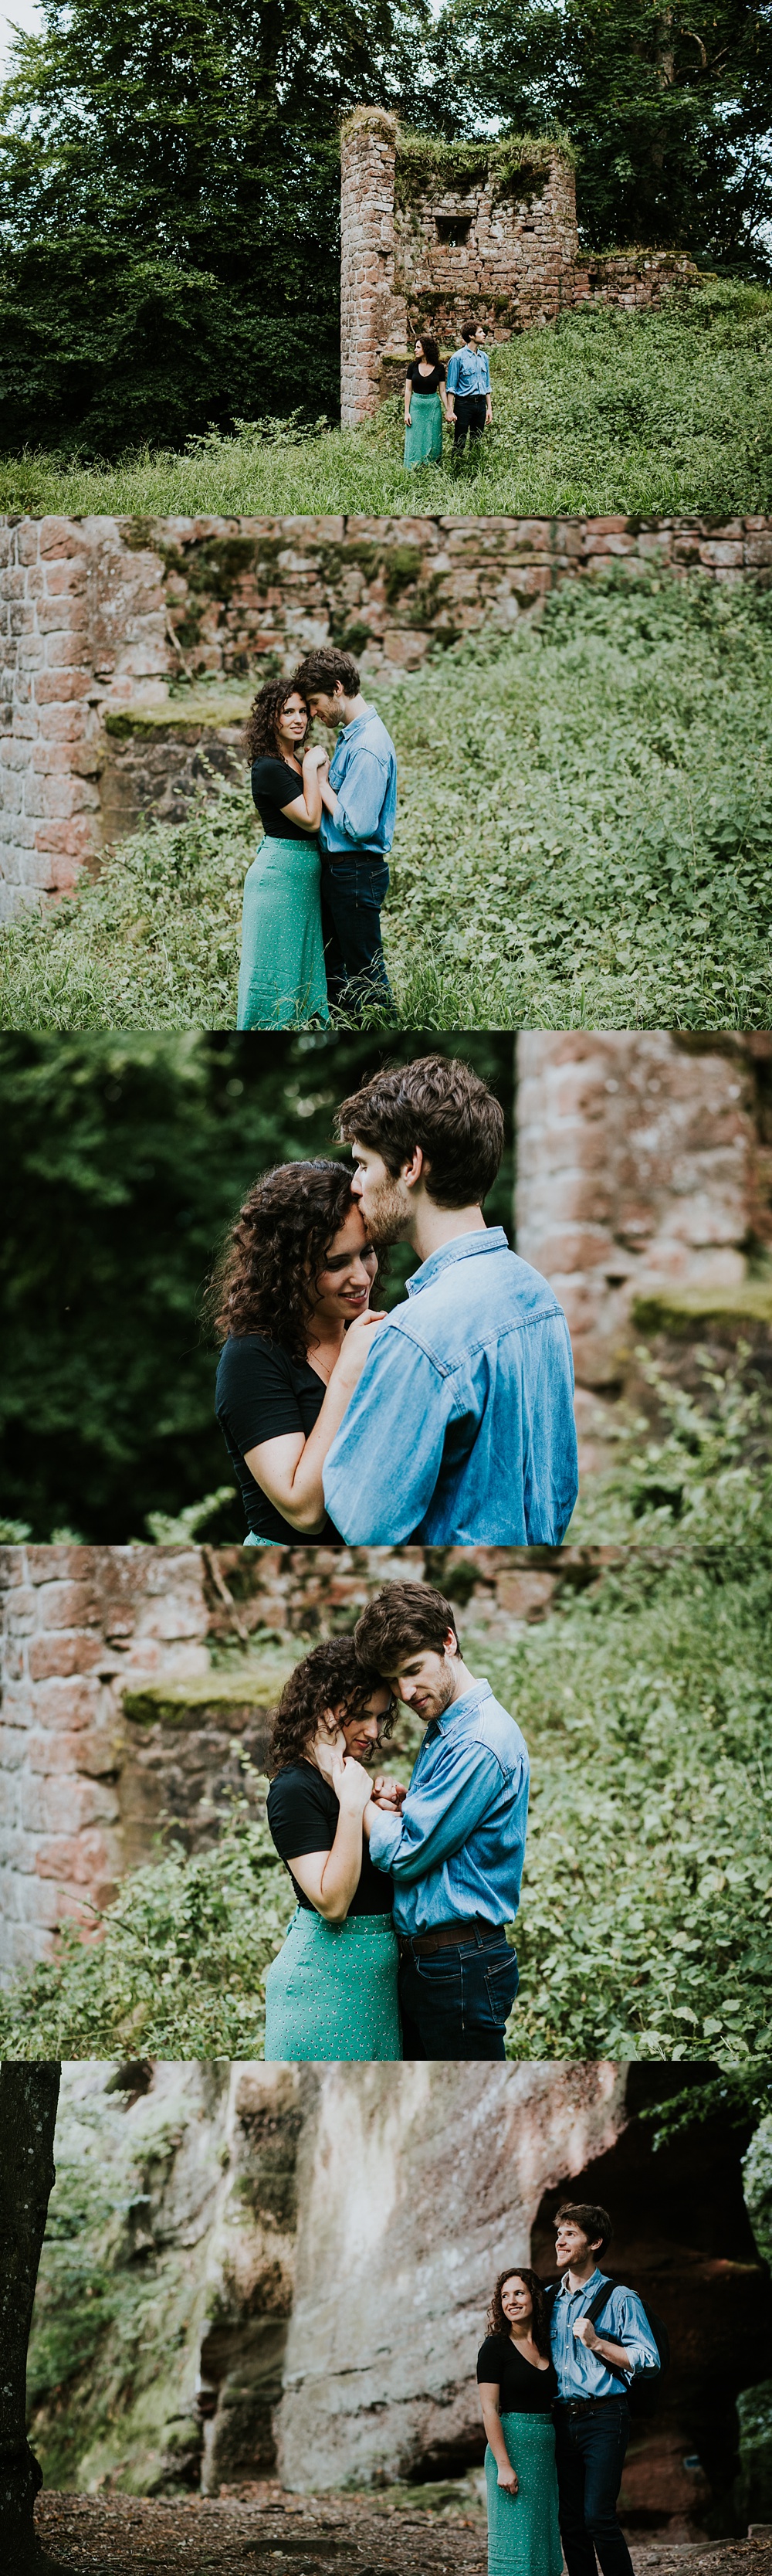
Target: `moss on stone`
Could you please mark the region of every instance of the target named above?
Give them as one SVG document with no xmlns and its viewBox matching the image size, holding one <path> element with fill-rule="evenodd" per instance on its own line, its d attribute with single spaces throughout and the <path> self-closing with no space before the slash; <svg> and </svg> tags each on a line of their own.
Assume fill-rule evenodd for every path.
<svg viewBox="0 0 772 2576">
<path fill-rule="evenodd" d="M 142 1726 L 200 1727 L 241 1711 L 271 1707 L 294 1666 L 294 1660 L 288 1656 L 229 1672 L 217 1672 L 185 1683 L 153 1682 L 123 1692 L 122 1702 L 124 1714 L 131 1721 Z"/>
<path fill-rule="evenodd" d="M 221 687 L 210 690 L 193 688 L 185 694 L 147 705 L 127 706 L 106 710 L 103 720 L 106 732 L 115 739 L 134 737 L 154 739 L 160 733 L 181 737 L 208 727 L 215 729 L 245 722 L 253 694 L 252 687 L 243 685 L 230 691 Z"/>
<path fill-rule="evenodd" d="M 632 1319 L 640 1330 L 648 1334 L 665 1332 L 676 1339 L 694 1338 L 695 1330 L 704 1326 L 733 1336 L 752 1324 L 772 1327 L 772 1278 L 766 1277 L 748 1281 L 736 1289 L 704 1289 L 662 1290 L 633 1298 Z"/>
<path fill-rule="evenodd" d="M 464 194 L 490 180 L 495 198 L 517 189 L 526 197 L 542 184 L 556 155 L 573 168 L 577 156 L 566 137 L 509 135 L 494 139 L 454 141 L 403 129 L 398 130 L 395 176 L 395 203 L 406 212 L 432 186 Z"/>
</svg>

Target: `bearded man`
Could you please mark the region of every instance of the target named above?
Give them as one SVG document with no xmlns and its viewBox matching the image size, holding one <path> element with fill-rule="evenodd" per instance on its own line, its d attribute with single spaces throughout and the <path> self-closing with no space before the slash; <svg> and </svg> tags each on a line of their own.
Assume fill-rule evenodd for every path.
<svg viewBox="0 0 772 2576">
<path fill-rule="evenodd" d="M 576 1501 L 578 1484 L 571 1345 L 565 1315 L 546 1279 L 510 1250 L 503 1227 L 487 1225 L 482 1207 L 499 1169 L 504 1139 L 503 1110 L 489 1087 L 465 1062 L 437 1055 L 378 1072 L 339 1109 L 339 1133 L 352 1144 L 355 1166 L 352 1189 L 373 1247 L 408 1242 L 420 1263 L 407 1282 L 407 1296 L 375 1330 L 363 1372 L 325 1461 L 325 1508 L 348 1544 L 561 1544 Z"/>
<path fill-rule="evenodd" d="M 505 1931 L 517 1912 L 525 1847 L 529 1778 L 528 1752 L 519 1726 L 495 1698 L 486 1679 L 475 1678 L 463 1659 L 451 1604 L 430 1586 L 391 1582 L 368 1605 L 355 1627 L 356 1655 L 381 1675 L 426 1730 L 408 1787 L 385 1777 L 377 1779 L 363 1818 L 372 1863 L 391 1874 L 394 1890 L 393 1920 L 400 1950 L 398 1985 L 404 2058 L 503 2060 L 506 2022 L 518 1988 L 517 1958 Z"/>
</svg>

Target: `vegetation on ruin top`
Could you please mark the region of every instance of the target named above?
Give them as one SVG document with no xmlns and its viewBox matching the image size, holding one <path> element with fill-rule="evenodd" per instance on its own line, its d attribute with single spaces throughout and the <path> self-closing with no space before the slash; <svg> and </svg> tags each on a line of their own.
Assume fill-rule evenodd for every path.
<svg viewBox="0 0 772 2576">
<path fill-rule="evenodd" d="M 479 463 L 452 477 L 448 432 L 443 467 L 404 472 L 402 398 L 387 400 L 376 420 L 357 431 L 305 426 L 299 413 L 282 421 L 260 420 L 232 436 L 214 432 L 191 439 L 183 452 L 141 450 L 111 465 L 30 452 L 0 460 L 0 510 L 12 514 L 269 515 L 362 513 L 366 515 L 709 515 L 718 518 L 772 512 L 772 290 L 761 285 L 705 279 L 697 290 L 669 297 L 659 311 L 635 313 L 597 305 L 566 313 L 555 328 L 530 329 L 491 350 L 494 421 Z"/>
<path fill-rule="evenodd" d="M 622 571 L 554 591 L 538 621 L 525 618 L 511 638 L 454 647 L 411 676 L 372 692 L 397 741 L 400 805 L 384 928 L 398 1021 L 404 1029 L 545 1026 L 772 1026 L 770 854 L 772 831 L 772 595 L 751 588 L 649 573 L 631 582 Z M 242 885 L 255 848 L 255 818 L 246 786 L 219 788 L 179 825 L 151 824 L 123 843 L 101 876 L 41 921 L 37 915 L 5 932 L 0 949 L 0 1019 L 6 1028 L 230 1027 L 234 1025 Z"/>
</svg>

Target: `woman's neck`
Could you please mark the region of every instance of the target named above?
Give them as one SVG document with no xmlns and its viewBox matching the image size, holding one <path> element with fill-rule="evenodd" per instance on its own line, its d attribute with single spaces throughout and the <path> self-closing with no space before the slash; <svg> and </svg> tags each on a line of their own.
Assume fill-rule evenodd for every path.
<svg viewBox="0 0 772 2576">
<path fill-rule="evenodd" d="M 330 1375 L 342 1348 L 345 1328 L 342 1320 L 332 1320 L 321 1317 L 314 1317 L 306 1355 L 309 1364 L 321 1374 Z"/>
<path fill-rule="evenodd" d="M 279 757 L 287 764 L 302 770 L 302 764 L 298 757 L 297 748 L 294 743 L 285 743 L 279 735 L 277 739 Z"/>
</svg>

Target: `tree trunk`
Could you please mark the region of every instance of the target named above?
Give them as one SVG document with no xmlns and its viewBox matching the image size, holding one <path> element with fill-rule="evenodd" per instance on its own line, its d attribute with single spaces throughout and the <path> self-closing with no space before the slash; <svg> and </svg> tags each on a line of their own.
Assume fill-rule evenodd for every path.
<svg viewBox="0 0 772 2576">
<path fill-rule="evenodd" d="M 26 2362 L 37 2275 L 50 2194 L 55 2178 L 53 2146 L 60 2077 L 58 2062 L 4 2062 L 0 2068 L 0 2436 L 0 2532 L 4 2565 L 25 2576 L 27 2571 L 51 2569 L 54 2563 L 37 2544 L 34 2529 L 34 2502 L 43 2477 L 26 2437 Z"/>
</svg>

